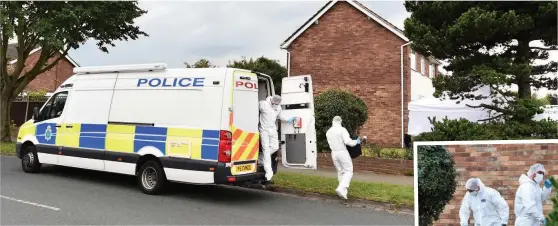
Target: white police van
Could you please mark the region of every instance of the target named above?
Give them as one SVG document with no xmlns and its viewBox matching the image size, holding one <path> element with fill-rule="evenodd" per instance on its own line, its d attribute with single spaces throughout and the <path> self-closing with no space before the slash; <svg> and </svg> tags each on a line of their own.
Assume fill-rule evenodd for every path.
<svg viewBox="0 0 558 226">
<path fill-rule="evenodd" d="M 167 181 L 201 184 L 233 184 L 263 179 L 264 172 L 257 162 L 261 149 L 258 129 L 259 119 L 259 101 L 274 94 L 273 82 L 268 75 L 235 68 L 167 69 L 165 64 L 130 65 L 74 68 L 74 75 L 65 81 L 53 94 L 41 109 L 35 108 L 33 118 L 20 127 L 17 140 L 17 156 L 21 159 L 23 171 L 30 173 L 38 172 L 42 163 L 104 171 L 137 176 L 142 191 L 148 194 L 158 194 Z M 310 76 L 283 77 L 281 91 L 283 112 L 288 117 L 301 117 L 302 126 L 298 128 L 288 123 L 280 123 L 281 152 L 283 166 L 291 168 L 316 169 L 317 154 L 312 84 Z"/>
</svg>

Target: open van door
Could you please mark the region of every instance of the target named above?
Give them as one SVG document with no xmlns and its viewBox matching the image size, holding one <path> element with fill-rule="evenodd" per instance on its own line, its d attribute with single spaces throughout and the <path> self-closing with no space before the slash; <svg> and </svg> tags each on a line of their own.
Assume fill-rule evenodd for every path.
<svg viewBox="0 0 558 226">
<path fill-rule="evenodd" d="M 295 125 L 285 122 L 281 122 L 281 149 L 282 163 L 286 168 L 309 169 L 317 169 L 317 151 L 314 106 L 314 104 L 311 75 L 303 75 L 301 76 L 286 77 L 282 79 L 282 85 L 281 94 L 282 100 L 281 104 L 283 109 L 282 112 L 287 118 L 296 117 L 302 118 L 299 129 Z"/>
</svg>

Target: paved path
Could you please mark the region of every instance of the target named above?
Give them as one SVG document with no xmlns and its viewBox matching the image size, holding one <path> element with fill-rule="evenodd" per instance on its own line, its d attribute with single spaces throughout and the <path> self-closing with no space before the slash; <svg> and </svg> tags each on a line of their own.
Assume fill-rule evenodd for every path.
<svg viewBox="0 0 558 226">
<path fill-rule="evenodd" d="M 392 175 L 376 174 L 372 172 L 367 172 L 355 171 L 353 177 L 353 181 L 372 182 L 381 183 L 385 183 L 403 185 L 408 185 L 413 186 L 414 180 L 412 176 L 400 176 Z M 278 172 L 285 172 L 302 174 L 320 176 L 332 178 L 337 178 L 337 173 L 335 169 L 331 169 L 326 168 L 315 170 L 300 170 L 285 168 L 280 164 L 278 168 Z"/>
<path fill-rule="evenodd" d="M 333 224 L 348 225 L 414 225 L 413 216 L 363 208 L 347 207 L 339 201 L 315 200 L 264 191 L 220 186 L 199 186 L 172 184 L 168 193 L 157 196 L 144 195 L 136 186 L 135 177 L 64 167 L 44 166 L 39 174 L 27 174 L 22 171 L 19 160 L 15 157 L 1 156 L 1 172 L 0 195 L 1 209 L 0 224 L 5 225 L 23 224 L 28 225 L 58 225 L 63 224 L 80 225 L 84 224 L 97 225 L 101 224 L 136 225 L 203 224 L 208 225 L 223 224 L 246 225 L 262 224 L 285 225 L 291 224 L 304 225 L 329 225 Z"/>
</svg>

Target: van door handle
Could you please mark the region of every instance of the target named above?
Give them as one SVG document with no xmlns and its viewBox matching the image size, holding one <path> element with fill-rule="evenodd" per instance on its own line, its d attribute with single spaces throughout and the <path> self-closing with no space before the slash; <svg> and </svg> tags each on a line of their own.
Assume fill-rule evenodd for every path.
<svg viewBox="0 0 558 226">
<path fill-rule="evenodd" d="M 66 125 L 66 128 L 73 128 L 73 125 Z"/>
<path fill-rule="evenodd" d="M 55 125 L 56 128 L 60 128 L 62 126 L 60 125 Z"/>
</svg>

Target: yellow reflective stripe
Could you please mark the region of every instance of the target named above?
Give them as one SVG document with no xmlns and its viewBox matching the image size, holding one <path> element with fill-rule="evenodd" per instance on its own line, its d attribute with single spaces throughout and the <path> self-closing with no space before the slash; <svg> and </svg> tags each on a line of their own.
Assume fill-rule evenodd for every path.
<svg viewBox="0 0 558 226">
<path fill-rule="evenodd" d="M 105 143 L 105 149 L 108 151 L 122 152 L 133 153 L 134 149 L 135 125 L 116 125 L 109 124 L 107 127 L 107 131 Z"/>
</svg>

